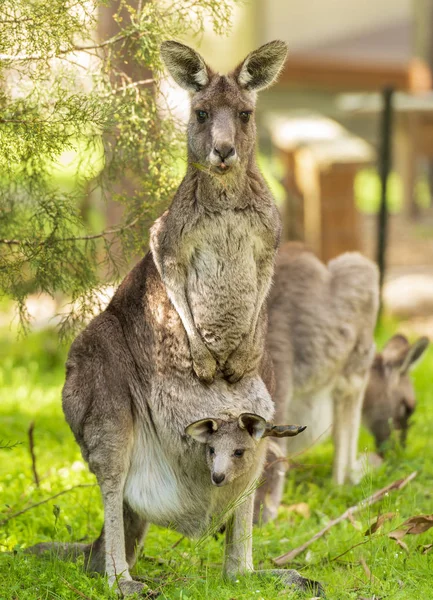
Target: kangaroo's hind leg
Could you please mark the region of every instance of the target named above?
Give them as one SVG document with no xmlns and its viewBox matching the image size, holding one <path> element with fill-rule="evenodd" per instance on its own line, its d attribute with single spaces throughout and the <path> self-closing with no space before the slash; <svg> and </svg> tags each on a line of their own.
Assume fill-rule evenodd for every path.
<svg viewBox="0 0 433 600">
<path fill-rule="evenodd" d="M 124 533 L 125 555 L 129 569 L 132 569 L 135 564 L 142 546 L 149 524 L 130 508 L 128 504 L 124 501 L 123 506 L 123 521 Z M 86 546 L 84 550 L 85 556 L 85 563 L 88 570 L 103 573 L 105 572 L 105 528 L 104 526 L 101 533 L 96 541 L 91 544 Z"/>
<path fill-rule="evenodd" d="M 123 338 L 122 330 L 116 320 L 110 315 L 105 315 L 94 321 L 95 331 L 86 331 L 72 346 L 67 366 L 67 377 L 63 392 L 63 409 L 90 469 L 96 476 L 101 492 L 104 509 L 104 528 L 98 540 L 87 549 L 87 565 L 89 569 L 105 572 L 112 587 L 119 588 L 124 595 L 148 589 L 144 583 L 133 581 L 129 571 L 129 563 L 134 564 L 136 541 L 141 542 L 146 525 L 124 506 L 124 489 L 129 470 L 134 440 L 134 398 L 130 390 L 140 388 L 135 367 Z"/>
</svg>

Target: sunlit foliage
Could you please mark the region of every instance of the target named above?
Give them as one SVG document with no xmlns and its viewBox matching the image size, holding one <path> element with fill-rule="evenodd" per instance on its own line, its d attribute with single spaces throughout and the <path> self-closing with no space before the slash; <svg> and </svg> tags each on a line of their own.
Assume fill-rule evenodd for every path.
<svg viewBox="0 0 433 600">
<path fill-rule="evenodd" d="M 174 119 L 167 112 L 161 119 L 158 102 L 161 98 L 162 67 L 158 53 L 161 40 L 201 34 L 206 20 L 219 34 L 229 29 L 232 3 L 228 0 L 155 1 L 123 0 L 108 3 L 94 0 L 4 0 L 0 4 L 0 294 L 15 299 L 23 324 L 27 321 L 25 301 L 29 293 L 64 293 L 73 301 L 64 326 L 80 322 L 93 308 L 96 288 L 118 276 L 130 256 L 140 254 L 146 246 L 149 224 L 168 202 L 178 182 L 181 137 Z M 101 220 L 83 219 L 85 201 L 92 203 L 95 196 L 100 199 L 120 202 L 123 206 L 119 222 L 108 226 Z M 63 185 L 61 166 L 53 167 L 66 151 L 73 151 L 79 156 L 67 175 L 74 185 Z M 98 21 L 101 10 L 110 13 L 111 26 L 108 34 Z"/>
</svg>

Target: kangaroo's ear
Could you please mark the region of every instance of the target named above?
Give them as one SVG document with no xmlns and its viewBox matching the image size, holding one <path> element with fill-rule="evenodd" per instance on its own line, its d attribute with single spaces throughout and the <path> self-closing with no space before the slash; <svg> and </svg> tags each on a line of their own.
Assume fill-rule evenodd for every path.
<svg viewBox="0 0 433 600">
<path fill-rule="evenodd" d="M 178 85 L 188 91 L 196 92 L 204 88 L 209 82 L 211 72 L 201 56 L 193 49 L 183 44 L 173 41 L 166 41 L 162 43 L 160 48 L 161 56 L 169 72 Z"/>
<path fill-rule="evenodd" d="M 217 431 L 221 423 L 220 419 L 207 418 L 192 423 L 185 428 L 185 434 L 188 435 L 197 441 L 201 443 L 207 443 L 210 437 L 213 433 Z"/>
<path fill-rule="evenodd" d="M 242 413 L 238 419 L 238 424 L 241 429 L 247 431 L 254 439 L 258 440 L 263 437 L 266 429 L 267 424 L 265 420 L 260 416 L 255 414 L 249 413 Z"/>
<path fill-rule="evenodd" d="M 389 372 L 397 372 L 401 375 L 405 374 L 414 363 L 419 360 L 429 344 L 429 339 L 426 337 L 419 338 L 415 343 L 411 345 L 405 336 L 400 334 L 396 334 L 385 345 L 381 353 L 384 366 L 389 369 Z"/>
<path fill-rule="evenodd" d="M 285 42 L 279 40 L 275 40 L 264 45 L 249 54 L 239 66 L 235 69 L 234 75 L 241 88 L 258 91 L 268 87 L 274 82 L 284 65 L 287 54 L 287 46 Z"/>
<path fill-rule="evenodd" d="M 294 425 L 275 425 L 268 423 L 265 431 L 264 436 L 269 436 L 281 438 L 284 437 L 293 437 L 304 431 L 306 428 L 306 426 Z"/>
<path fill-rule="evenodd" d="M 411 345 L 406 355 L 403 363 L 400 368 L 400 372 L 403 374 L 407 372 L 422 356 L 427 348 L 429 344 L 429 340 L 427 337 L 423 336 Z"/>
</svg>

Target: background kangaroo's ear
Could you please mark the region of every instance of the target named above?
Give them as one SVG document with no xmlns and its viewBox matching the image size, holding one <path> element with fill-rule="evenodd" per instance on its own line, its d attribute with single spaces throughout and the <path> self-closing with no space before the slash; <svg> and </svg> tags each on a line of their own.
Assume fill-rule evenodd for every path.
<svg viewBox="0 0 433 600">
<path fill-rule="evenodd" d="M 260 416 L 255 414 L 249 413 L 242 413 L 238 419 L 238 424 L 241 429 L 247 431 L 254 439 L 258 440 L 264 435 L 266 428 L 267 422 Z"/>
<path fill-rule="evenodd" d="M 160 48 L 161 56 L 169 72 L 178 85 L 184 89 L 195 92 L 204 88 L 209 82 L 211 72 L 201 56 L 193 49 L 183 44 L 173 41 L 166 41 L 162 43 Z"/>
<path fill-rule="evenodd" d="M 207 443 L 210 437 L 213 433 L 217 431 L 222 421 L 218 419 L 207 418 L 192 423 L 185 428 L 185 434 L 188 435 L 197 441 L 201 443 Z"/>
<path fill-rule="evenodd" d="M 245 89 L 258 91 L 269 86 L 274 82 L 284 65 L 287 54 L 287 46 L 285 42 L 279 40 L 275 40 L 264 45 L 249 54 L 241 64 L 234 70 L 234 75 L 239 85 Z"/>
<path fill-rule="evenodd" d="M 403 374 L 407 372 L 422 356 L 427 348 L 429 344 L 429 340 L 427 337 L 423 336 L 411 345 L 400 368 L 400 372 Z"/>
<path fill-rule="evenodd" d="M 381 353 L 384 366 L 390 370 L 394 369 L 401 375 L 405 374 L 414 363 L 419 360 L 429 344 L 429 339 L 426 337 L 419 338 L 415 343 L 411 345 L 405 336 L 400 334 L 396 334 L 387 342 Z"/>
</svg>

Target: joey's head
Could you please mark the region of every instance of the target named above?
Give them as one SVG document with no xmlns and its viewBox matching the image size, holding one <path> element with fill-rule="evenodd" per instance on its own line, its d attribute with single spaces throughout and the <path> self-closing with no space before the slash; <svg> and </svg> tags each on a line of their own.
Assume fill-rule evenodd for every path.
<svg viewBox="0 0 433 600">
<path fill-rule="evenodd" d="M 274 41 L 264 45 L 251 53 L 232 71 L 226 75 L 221 75 L 213 71 L 196 51 L 189 47 L 174 41 L 166 41 L 161 46 L 161 56 L 169 72 L 178 85 L 190 93 L 191 111 L 188 127 L 188 140 L 189 160 L 198 167 L 222 175 L 237 171 L 248 163 L 255 150 L 256 134 L 254 113 L 257 92 L 271 85 L 275 80 L 284 64 L 287 52 L 286 44 L 281 41 Z"/>
<path fill-rule="evenodd" d="M 297 425 L 275 426 L 267 422 L 259 415 L 248 413 L 242 413 L 238 418 L 227 421 L 220 419 L 208 418 L 197 421 L 186 427 L 185 433 L 206 446 L 206 459 L 211 475 L 211 480 L 214 485 L 221 486 L 228 484 L 250 471 L 255 462 L 257 448 L 261 439 L 267 436 L 274 436 L 278 437 L 295 436 L 306 428 Z"/>
<path fill-rule="evenodd" d="M 365 423 L 375 438 L 376 446 L 379 453 L 383 453 L 384 446 L 389 439 L 393 430 L 399 431 L 402 444 L 405 444 L 411 416 L 415 410 L 416 402 L 414 387 L 410 378 L 410 369 L 423 355 L 429 343 L 428 337 L 421 337 L 411 345 L 405 336 L 398 334 L 390 339 L 384 347 L 381 353 L 377 354 L 371 368 L 369 380 L 365 394 L 363 408 L 363 417 Z"/>
</svg>

